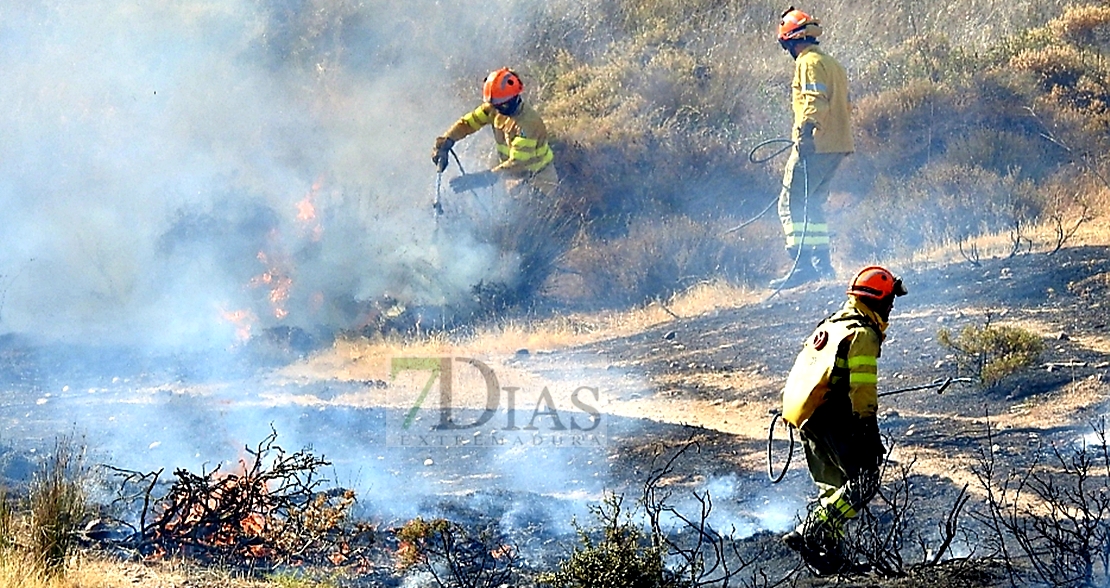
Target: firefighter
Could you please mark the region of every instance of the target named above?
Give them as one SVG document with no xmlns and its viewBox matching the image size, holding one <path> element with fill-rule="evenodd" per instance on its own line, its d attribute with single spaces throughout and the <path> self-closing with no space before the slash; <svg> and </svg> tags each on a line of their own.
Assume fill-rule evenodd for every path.
<svg viewBox="0 0 1110 588">
<path fill-rule="evenodd" d="M 783 541 L 820 574 L 840 571 L 844 563 L 842 542 L 846 522 L 855 516 L 873 497 L 878 489 L 881 464 L 886 452 L 881 441 L 877 420 L 877 364 L 894 299 L 907 293 L 900 279 L 882 267 L 870 266 L 861 270 L 850 283 L 847 300 L 842 308 L 821 322 L 803 347 L 788 377 L 783 395 L 783 418 L 799 430 L 810 473 L 819 490 L 817 501 L 797 528 L 783 536 Z"/>
<path fill-rule="evenodd" d="M 436 138 L 431 159 L 440 173 L 447 167 L 450 150 L 456 142 L 488 125 L 492 128 L 500 163 L 490 170 L 462 175 L 451 179 L 450 185 L 455 193 L 491 186 L 503 178 L 510 194 L 516 193 L 520 186 L 528 186 L 547 196 L 553 196 L 558 183 L 558 178 L 553 161 L 553 154 L 548 143 L 545 125 L 534 109 L 522 99 L 523 83 L 516 73 L 506 67 L 489 73 L 483 84 L 483 103 L 459 119 L 441 136 Z"/>
<path fill-rule="evenodd" d="M 824 211 L 831 179 L 844 158 L 854 150 L 850 124 L 850 107 L 847 77 L 844 67 L 818 47 L 818 38 L 822 33 L 818 20 L 791 6 L 783 15 L 778 33 L 779 44 L 795 59 L 795 70 L 792 85 L 792 101 L 793 115 L 792 137 L 794 145 L 787 162 L 778 203 L 778 212 L 784 229 L 787 252 L 797 263 L 786 276 L 772 281 L 771 288 L 792 287 L 808 282 L 836 276 L 830 261 L 830 234 Z"/>
</svg>

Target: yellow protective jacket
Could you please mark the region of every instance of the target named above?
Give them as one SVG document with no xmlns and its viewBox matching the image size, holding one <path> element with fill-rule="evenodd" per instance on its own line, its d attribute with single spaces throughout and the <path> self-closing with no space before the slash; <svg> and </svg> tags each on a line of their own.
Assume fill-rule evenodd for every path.
<svg viewBox="0 0 1110 588">
<path fill-rule="evenodd" d="M 489 103 L 484 103 L 462 117 L 446 132 L 445 136 L 457 141 L 479 130 L 488 124 L 492 126 L 495 141 L 500 160 L 500 164 L 492 169 L 496 172 L 504 172 L 513 177 L 526 177 L 541 171 L 553 161 L 553 154 L 548 144 L 546 127 L 537 112 L 523 101 L 512 117 L 501 114 Z"/>
<path fill-rule="evenodd" d="M 886 324 L 882 319 L 854 296 L 850 296 L 843 308 L 820 323 L 799 354 L 787 380 L 783 395 L 783 418 L 796 427 L 803 428 L 818 408 L 827 402 L 840 404 L 857 418 L 875 417 L 877 410 L 877 360 L 880 355 Z"/>
<path fill-rule="evenodd" d="M 817 153 L 852 153 L 854 149 L 850 120 L 850 104 L 847 75 L 844 68 L 833 58 L 825 54 L 816 46 L 809 46 L 801 52 L 795 62 L 795 71 L 792 88 L 794 119 L 792 138 L 797 143 L 802 128 L 807 122 L 817 127 L 814 136 L 814 146 Z"/>
</svg>

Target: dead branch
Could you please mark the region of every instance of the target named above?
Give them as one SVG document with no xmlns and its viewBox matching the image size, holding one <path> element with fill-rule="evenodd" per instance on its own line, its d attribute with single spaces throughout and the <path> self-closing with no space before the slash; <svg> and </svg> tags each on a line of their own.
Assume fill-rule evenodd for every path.
<svg viewBox="0 0 1110 588">
<path fill-rule="evenodd" d="M 1110 479 L 1110 451 L 1103 444 L 1093 450 L 1085 445 L 1071 446 L 1065 450 L 1054 444 L 1048 448 L 1046 461 L 1042 461 L 1039 451 L 1030 467 L 999 476 L 992 444 L 982 452 L 976 474 L 987 493 L 987 514 L 980 516 L 994 535 L 993 541 L 1001 548 L 1014 585 L 1028 579 L 1058 586 L 1089 586 L 1110 577 L 1110 493 L 1106 489 Z M 1093 424 L 1097 437 L 1105 444 L 1105 420 Z M 1012 543 L 1027 565 L 1019 566 L 1013 552 L 1006 547 Z"/>
<path fill-rule="evenodd" d="M 153 558 L 171 552 L 202 557 L 234 557 L 278 563 L 303 562 L 342 564 L 358 561 L 371 542 L 370 529 L 365 525 L 346 525 L 346 515 L 355 500 L 353 492 L 341 489 L 322 489 L 328 481 L 319 472 L 331 462 L 306 450 L 289 454 L 276 443 L 278 433 L 271 426 L 271 433 L 254 448 L 244 448 L 250 457 L 239 462 L 239 472 L 223 472 L 220 467 L 195 473 L 179 468 L 164 495 L 156 496 L 162 471 L 142 473 L 113 468 L 120 480 L 115 505 L 140 504 L 137 530 L 129 545 Z"/>
<path fill-rule="evenodd" d="M 957 242 L 959 252 L 964 259 L 974 267 L 981 267 L 980 255 L 977 246 L 969 241 L 968 249 L 965 252 L 964 243 L 962 239 Z"/>
<path fill-rule="evenodd" d="M 649 472 L 643 487 L 641 502 L 649 522 L 651 544 L 663 557 L 665 561 L 678 562 L 671 567 L 675 577 L 682 579 L 682 585 L 691 587 L 712 586 L 727 587 L 734 581 L 753 588 L 772 588 L 783 585 L 793 577 L 793 571 L 780 578 L 769 578 L 763 568 L 755 567 L 765 556 L 767 544 L 762 542 L 753 553 L 745 553 L 741 548 L 741 543 L 733 537 L 735 530 L 726 535 L 715 529 L 708 522 L 713 509 L 713 498 L 709 491 L 691 491 L 690 496 L 695 504 L 693 512 L 682 512 L 671 503 L 672 493 L 664 481 L 673 475 L 680 459 L 689 452 L 700 452 L 700 443 L 692 436 Z M 665 528 L 664 518 L 678 525 L 679 529 Z M 656 456 L 657 462 L 665 452 L 661 447 Z"/>
</svg>

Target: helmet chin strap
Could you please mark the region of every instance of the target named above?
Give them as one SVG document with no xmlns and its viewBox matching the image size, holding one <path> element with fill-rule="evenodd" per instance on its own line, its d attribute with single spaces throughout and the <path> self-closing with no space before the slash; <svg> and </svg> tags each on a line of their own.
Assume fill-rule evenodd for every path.
<svg viewBox="0 0 1110 588">
<path fill-rule="evenodd" d="M 507 116 L 512 116 L 518 109 L 521 103 L 521 97 L 518 95 L 503 103 L 493 105 L 496 110 L 501 114 Z"/>
<path fill-rule="evenodd" d="M 794 59 L 797 59 L 800 52 L 799 46 L 804 44 L 815 45 L 819 44 L 819 41 L 813 37 L 805 37 L 800 39 L 783 40 L 779 40 L 780 46 L 785 50 L 789 52 Z"/>
</svg>

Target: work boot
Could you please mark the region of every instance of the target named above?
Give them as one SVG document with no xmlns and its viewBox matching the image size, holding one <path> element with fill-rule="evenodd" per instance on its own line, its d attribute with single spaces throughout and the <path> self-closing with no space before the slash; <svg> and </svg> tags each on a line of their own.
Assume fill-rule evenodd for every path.
<svg viewBox="0 0 1110 588">
<path fill-rule="evenodd" d="M 801 552 L 806 549 L 806 541 L 804 535 L 796 529 L 783 535 L 781 538 L 784 544 L 794 551 Z"/>
<path fill-rule="evenodd" d="M 823 279 L 836 279 L 836 274 L 835 269 L 831 266 L 830 251 L 826 248 L 821 249 L 816 249 L 811 252 L 810 259 L 811 265 L 819 276 Z"/>
<path fill-rule="evenodd" d="M 808 537 L 801 531 L 795 529 L 782 536 L 782 540 L 785 545 L 799 554 L 805 564 L 811 568 L 816 575 L 822 576 L 834 574 L 845 570 L 846 562 L 843 556 L 843 548 L 839 539 L 823 536 L 819 538 L 815 537 Z"/>
</svg>

